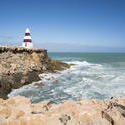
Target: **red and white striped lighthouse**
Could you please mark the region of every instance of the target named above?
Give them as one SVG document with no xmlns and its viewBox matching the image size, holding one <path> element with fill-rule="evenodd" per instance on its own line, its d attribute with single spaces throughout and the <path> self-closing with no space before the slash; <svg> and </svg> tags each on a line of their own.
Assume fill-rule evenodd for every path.
<svg viewBox="0 0 125 125">
<path fill-rule="evenodd" d="M 27 28 L 25 34 L 22 46 L 28 48 L 33 48 L 32 39 L 31 37 L 29 28 Z"/>
</svg>

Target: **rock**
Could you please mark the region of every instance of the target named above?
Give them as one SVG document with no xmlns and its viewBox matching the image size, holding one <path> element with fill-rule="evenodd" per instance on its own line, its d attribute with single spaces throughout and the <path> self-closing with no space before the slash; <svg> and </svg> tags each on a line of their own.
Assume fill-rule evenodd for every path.
<svg viewBox="0 0 125 125">
<path fill-rule="evenodd" d="M 0 97 L 4 99 L 7 99 L 7 94 L 13 89 L 15 89 L 31 83 L 34 81 L 36 81 L 40 80 L 39 74 L 43 73 L 54 72 L 57 70 L 63 70 L 70 67 L 69 65 L 60 61 L 53 60 L 47 56 L 47 50 L 43 49 L 35 49 L 37 48 L 30 49 L 21 47 L 7 46 L 0 46 L 0 85 Z"/>
<path fill-rule="evenodd" d="M 44 67 L 43 65 L 42 70 L 47 70 L 45 66 Z"/>
<path fill-rule="evenodd" d="M 25 112 L 21 110 L 19 111 L 18 112 L 16 115 L 17 118 L 19 118 L 23 116 L 24 116 Z"/>
<path fill-rule="evenodd" d="M 2 107 L 0 110 L 0 115 L 1 115 L 7 119 L 11 114 L 11 109 L 7 107 Z"/>
<path fill-rule="evenodd" d="M 108 122 L 112 125 L 114 125 L 114 121 L 112 117 L 108 114 L 106 112 L 102 111 L 102 118 L 104 118 L 108 121 L 110 121 Z"/>
<path fill-rule="evenodd" d="M 60 81 L 58 80 L 54 80 L 53 83 L 58 83 Z"/>
<path fill-rule="evenodd" d="M 39 75 L 40 79 L 43 79 L 44 77 L 40 75 L 40 77 Z"/>
<path fill-rule="evenodd" d="M 51 80 L 51 78 L 46 78 L 46 80 Z"/>
<path fill-rule="evenodd" d="M 125 123 L 125 118 L 123 114 L 125 110 L 125 97 L 115 98 L 110 99 L 105 101 L 101 100 L 96 100 L 94 99 L 90 100 L 86 99 L 82 99 L 78 101 L 65 101 L 61 103 L 57 104 L 54 102 L 49 102 L 45 101 L 34 104 L 30 103 L 29 99 L 25 98 L 26 97 L 16 96 L 18 97 L 13 97 L 7 100 L 1 100 L 0 107 L 0 125 L 124 125 Z"/>
<path fill-rule="evenodd" d="M 66 125 L 69 120 L 71 120 L 71 117 L 66 114 L 67 115 L 62 115 L 59 119 L 62 124 Z"/>
<path fill-rule="evenodd" d="M 34 87 L 35 86 L 39 87 L 43 85 L 43 83 L 41 82 L 39 83 L 34 83 Z"/>
</svg>

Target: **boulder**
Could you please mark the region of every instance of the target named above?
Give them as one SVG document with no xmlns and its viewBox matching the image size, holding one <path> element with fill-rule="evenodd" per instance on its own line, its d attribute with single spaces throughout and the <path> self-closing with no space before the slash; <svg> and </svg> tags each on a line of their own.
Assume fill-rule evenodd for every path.
<svg viewBox="0 0 125 125">
<path fill-rule="evenodd" d="M 103 101 L 104 100 L 96 100 L 94 99 L 90 100 L 86 99 L 82 99 L 78 101 L 64 101 L 61 103 L 57 104 L 53 102 L 44 101 L 35 104 L 31 104 L 29 99 L 25 98 L 26 97 L 16 96 L 18 97 L 13 97 L 7 100 L 2 100 L 1 98 L 0 105 L 0 125 L 124 125 L 125 123 L 125 115 L 124 117 L 125 111 L 125 97 L 115 98 Z"/>
</svg>

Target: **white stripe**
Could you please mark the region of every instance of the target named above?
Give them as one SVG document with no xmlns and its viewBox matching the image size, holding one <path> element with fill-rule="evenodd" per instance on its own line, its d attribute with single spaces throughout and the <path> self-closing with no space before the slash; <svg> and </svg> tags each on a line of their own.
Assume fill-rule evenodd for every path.
<svg viewBox="0 0 125 125">
<path fill-rule="evenodd" d="M 24 36 L 24 39 L 32 39 L 31 36 Z"/>
</svg>

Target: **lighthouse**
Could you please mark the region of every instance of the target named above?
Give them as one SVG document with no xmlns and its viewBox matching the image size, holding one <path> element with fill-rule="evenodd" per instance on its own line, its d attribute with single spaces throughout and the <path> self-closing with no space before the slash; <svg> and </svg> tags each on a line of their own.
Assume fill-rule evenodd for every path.
<svg viewBox="0 0 125 125">
<path fill-rule="evenodd" d="M 32 39 L 31 37 L 29 28 L 27 28 L 25 34 L 24 39 L 22 45 L 23 47 L 28 48 L 33 48 Z"/>
</svg>

